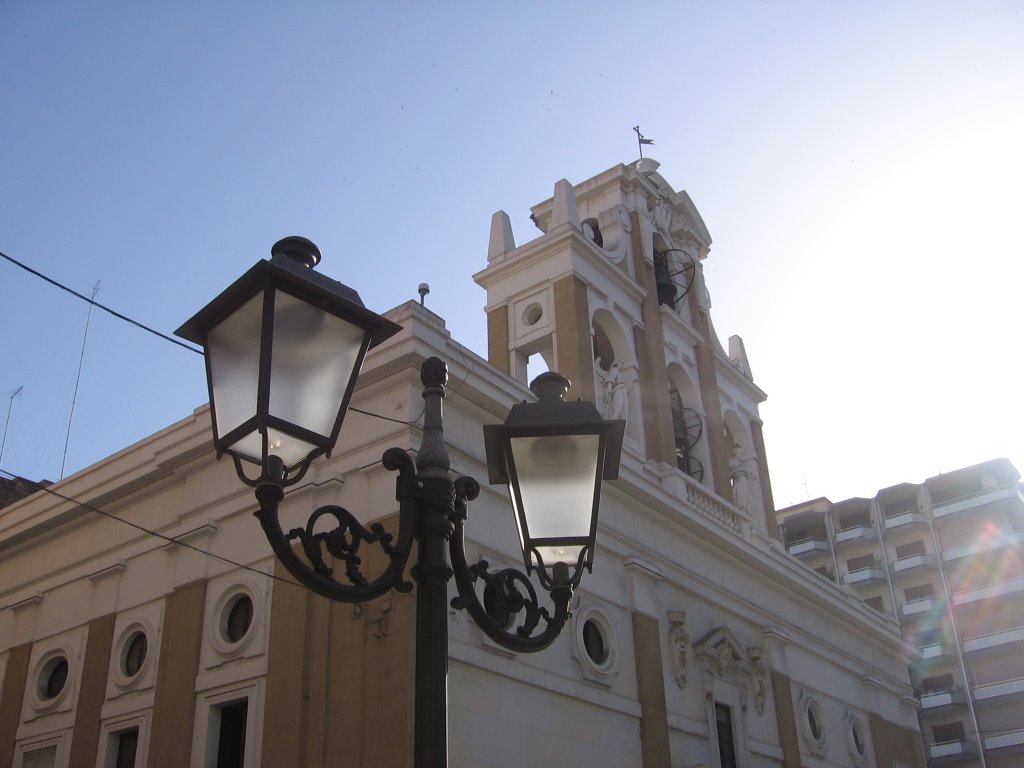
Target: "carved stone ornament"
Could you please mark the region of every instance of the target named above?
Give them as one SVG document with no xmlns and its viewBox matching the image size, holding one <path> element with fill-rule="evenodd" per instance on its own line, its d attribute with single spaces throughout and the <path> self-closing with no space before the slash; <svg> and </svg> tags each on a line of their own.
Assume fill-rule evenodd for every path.
<svg viewBox="0 0 1024 768">
<path fill-rule="evenodd" d="M 751 672 L 751 666 L 745 655 L 743 648 L 728 629 L 724 627 L 718 627 L 694 643 L 693 648 L 694 655 L 700 663 L 705 678 L 719 678 L 739 685 L 746 691 Z"/>
<path fill-rule="evenodd" d="M 767 696 L 767 669 L 764 659 L 764 649 L 760 647 L 747 647 L 747 655 L 751 665 L 752 685 L 754 693 L 755 707 L 758 714 L 763 715 L 765 708 Z"/>
<path fill-rule="evenodd" d="M 718 664 L 719 672 L 722 676 L 731 669 L 736 660 L 732 645 L 725 638 L 714 647 L 718 654 Z"/>
<path fill-rule="evenodd" d="M 686 687 L 688 681 L 687 672 L 687 667 L 690 643 L 690 636 L 685 629 L 686 613 L 681 611 L 669 611 L 668 616 L 671 627 L 669 634 L 669 640 L 670 658 L 676 682 L 681 689 Z"/>
<path fill-rule="evenodd" d="M 673 211 L 672 206 L 668 199 L 663 195 L 659 195 L 654 205 L 653 216 L 654 225 L 666 240 L 671 240 L 671 230 L 673 219 Z"/>
</svg>

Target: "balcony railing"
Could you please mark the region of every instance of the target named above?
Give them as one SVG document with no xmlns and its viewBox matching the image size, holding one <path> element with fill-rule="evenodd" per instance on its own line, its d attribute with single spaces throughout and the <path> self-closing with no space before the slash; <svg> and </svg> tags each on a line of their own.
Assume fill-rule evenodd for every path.
<svg viewBox="0 0 1024 768">
<path fill-rule="evenodd" d="M 881 568 L 873 567 L 869 567 L 852 571 L 844 575 L 843 580 L 844 583 L 851 586 L 877 582 L 885 582 L 885 573 Z"/>
<path fill-rule="evenodd" d="M 1018 696 L 1024 693 L 1024 678 L 1017 678 L 997 682 L 977 685 L 973 689 L 975 700 L 979 702 L 1007 696 Z"/>
<path fill-rule="evenodd" d="M 976 538 L 958 545 L 946 547 L 943 552 L 943 560 L 947 562 L 964 557 L 968 557 L 1009 546 L 1015 546 L 1024 543 L 1024 531 L 1010 531 L 987 538 Z"/>
<path fill-rule="evenodd" d="M 984 739 L 985 748 L 988 750 L 1007 749 L 1024 746 L 1024 730 L 1019 730 L 987 737 Z"/>
<path fill-rule="evenodd" d="M 940 614 L 944 612 L 945 606 L 945 600 L 940 596 L 931 596 L 906 602 L 898 608 L 899 618 L 902 620 L 929 614 Z"/>
<path fill-rule="evenodd" d="M 949 765 L 977 757 L 978 752 L 977 745 L 972 741 L 966 740 L 953 741 L 933 744 L 928 747 L 928 766 Z"/>
<path fill-rule="evenodd" d="M 1017 642 L 1024 642 L 1024 627 L 1017 627 L 996 632 L 969 638 L 963 641 L 964 651 L 968 653 L 1001 646 Z"/>
<path fill-rule="evenodd" d="M 926 519 L 924 515 L 919 512 L 911 511 L 906 511 L 883 518 L 883 526 L 887 532 L 894 529 L 926 524 Z"/>
<path fill-rule="evenodd" d="M 915 573 L 919 572 L 923 569 L 933 568 L 936 564 L 936 559 L 934 555 L 930 554 L 916 554 L 910 556 L 891 561 L 889 565 L 890 573 L 893 577 L 898 577 L 910 573 Z"/>
<path fill-rule="evenodd" d="M 958 606 L 982 600 L 1001 597 L 1019 592 L 1024 590 L 1024 575 L 1008 580 L 994 583 L 968 590 L 960 591 L 953 595 L 953 604 Z"/>
<path fill-rule="evenodd" d="M 824 538 L 807 538 L 796 541 L 787 544 L 787 550 L 790 555 L 800 558 L 809 558 L 817 555 L 826 554 L 830 551 L 828 543 Z"/>
<path fill-rule="evenodd" d="M 918 665 L 924 664 L 941 659 L 956 658 L 956 652 L 955 647 L 948 643 L 940 642 L 927 645 L 920 648 L 921 657 L 917 662 Z"/>
<path fill-rule="evenodd" d="M 874 528 L 868 524 L 861 524 L 835 532 L 835 541 L 837 546 L 842 546 L 853 543 L 860 543 L 872 541 L 876 541 L 878 537 Z"/>
<path fill-rule="evenodd" d="M 1005 500 L 1011 500 L 1024 505 L 1024 498 L 1019 487 L 1016 483 L 999 486 L 956 498 L 933 503 L 932 517 L 937 519 L 946 517 L 967 511 L 975 511 Z"/>
<path fill-rule="evenodd" d="M 966 705 L 967 699 L 965 692 L 957 688 L 942 691 L 922 692 L 920 696 L 921 708 L 922 711 L 932 711 L 943 708 Z"/>
</svg>

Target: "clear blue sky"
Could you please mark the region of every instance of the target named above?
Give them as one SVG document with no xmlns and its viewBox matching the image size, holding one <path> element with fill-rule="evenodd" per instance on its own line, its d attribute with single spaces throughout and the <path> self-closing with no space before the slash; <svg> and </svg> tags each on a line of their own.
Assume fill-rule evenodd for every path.
<svg viewBox="0 0 1024 768">
<path fill-rule="evenodd" d="M 579 182 L 619 162 L 636 160 L 635 123 L 657 142 L 651 152 L 672 184 L 689 192 L 715 239 L 706 268 L 718 333 L 743 336 L 756 380 L 770 397 L 761 409 L 778 504 L 820 495 L 840 499 L 1002 455 L 1024 468 L 1020 349 L 1024 190 L 1024 21 L 1021 2 L 673 3 L 91 3 L 9 0 L 0 6 L 0 250 L 86 294 L 100 281 L 99 301 L 168 333 L 289 233 L 309 236 L 325 253 L 322 270 L 358 289 L 367 305 L 380 312 L 415 297 L 419 281 L 433 286 L 428 301 L 460 341 L 485 353 L 484 294 L 469 277 L 485 265 L 490 215 L 508 210 L 519 242 L 534 237 L 528 206 L 549 196 L 557 179 Z M 0 262 L 0 316 L 5 338 L 0 365 L 0 420 L 17 386 L 2 468 L 33 479 L 58 477 L 88 306 Z M 201 358 L 94 311 L 67 456 L 69 474 L 189 414 L 206 399 Z"/>
</svg>

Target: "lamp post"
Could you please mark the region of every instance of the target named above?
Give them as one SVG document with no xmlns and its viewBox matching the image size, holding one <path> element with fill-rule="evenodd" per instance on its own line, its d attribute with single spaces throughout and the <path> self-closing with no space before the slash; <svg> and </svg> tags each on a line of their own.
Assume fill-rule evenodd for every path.
<svg viewBox="0 0 1024 768">
<path fill-rule="evenodd" d="M 420 367 L 425 405 L 422 442 L 414 462 L 406 451 L 394 447 L 383 453 L 383 466 L 396 473 L 399 529 L 394 537 L 378 523 L 365 528 L 348 510 L 332 504 L 315 510 L 304 527 L 283 531 L 277 514 L 286 489 L 302 479 L 314 458 L 333 450 L 366 351 L 399 331 L 401 327 L 365 308 L 355 291 L 314 271 L 320 251 L 306 238 L 290 237 L 275 244 L 271 260 L 259 262 L 178 330 L 176 334 L 205 347 L 215 450 L 232 457 L 239 479 L 253 487 L 260 509 L 255 513 L 276 556 L 301 584 L 321 595 L 339 602 L 367 602 L 391 590 L 412 591 L 404 572 L 415 540 L 418 558 L 410 573 L 416 584 L 415 767 L 447 766 L 447 582 L 454 576 L 458 593 L 451 606 L 465 610 L 492 640 L 516 652 L 534 652 L 550 646 L 570 618 L 569 601 L 584 572 L 592 567 L 602 480 L 617 477 L 624 421 L 603 421 L 592 403 L 564 401 L 570 382 L 555 372 L 542 375 L 531 386 L 539 402 L 514 405 L 505 424 L 483 427 L 490 483 L 508 484 L 527 573 L 510 568 L 491 573 L 486 562 L 467 564 L 464 536 L 468 505 L 479 493 L 479 484 L 470 477 L 452 478 L 443 435 L 442 406 L 448 369 L 439 358 L 427 358 Z M 389 561 L 383 572 L 371 578 L 361 572 L 360 548 L 365 544 L 381 547 Z M 553 612 L 542 606 L 528 574 L 534 571 L 553 604 Z M 321 523 L 326 519 L 335 525 L 326 532 Z"/>
</svg>

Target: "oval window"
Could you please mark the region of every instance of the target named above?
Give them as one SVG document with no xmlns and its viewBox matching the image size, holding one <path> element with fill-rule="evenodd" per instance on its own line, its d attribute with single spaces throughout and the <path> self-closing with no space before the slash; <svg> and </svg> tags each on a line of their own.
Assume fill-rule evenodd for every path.
<svg viewBox="0 0 1024 768">
<path fill-rule="evenodd" d="M 252 623 L 253 613 L 253 604 L 251 598 L 245 594 L 240 594 L 230 602 L 223 627 L 224 636 L 230 643 L 237 643 L 245 637 Z"/>
<path fill-rule="evenodd" d="M 64 657 L 59 655 L 47 663 L 41 672 L 39 683 L 39 698 L 45 701 L 53 700 L 59 696 L 64 689 L 67 681 L 69 670 L 68 660 Z"/>
<path fill-rule="evenodd" d="M 583 643 L 587 654 L 594 663 L 600 665 L 606 661 L 608 656 L 607 649 L 604 637 L 600 627 L 594 620 L 588 620 L 584 623 L 583 630 Z"/>
<path fill-rule="evenodd" d="M 124 645 L 125 649 L 122 664 L 122 671 L 125 676 L 130 678 L 136 675 L 140 672 L 145 661 L 148 649 L 148 642 L 145 633 L 141 631 L 135 631 Z"/>
</svg>

